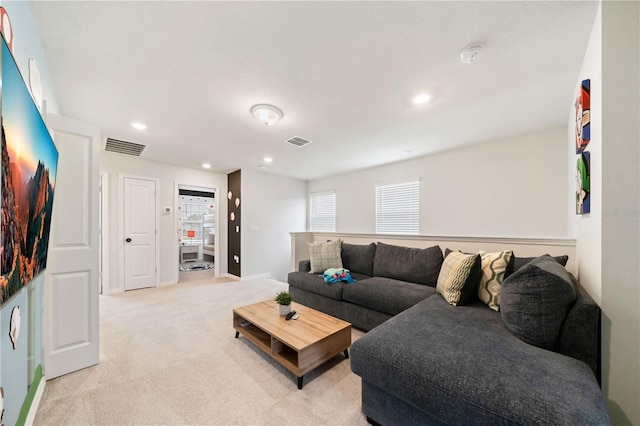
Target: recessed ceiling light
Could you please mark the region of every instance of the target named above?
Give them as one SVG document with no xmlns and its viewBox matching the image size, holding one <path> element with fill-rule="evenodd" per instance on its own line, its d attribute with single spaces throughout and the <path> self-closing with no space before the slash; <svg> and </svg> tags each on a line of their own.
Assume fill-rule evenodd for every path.
<svg viewBox="0 0 640 426">
<path fill-rule="evenodd" d="M 267 163 L 271 163 L 273 162 L 273 158 L 269 157 L 264 157 L 263 161 Z"/>
<path fill-rule="evenodd" d="M 139 122 L 132 122 L 130 123 L 131 127 L 132 127 L 138 130 L 146 130 L 147 128 L 148 127 L 144 124 Z"/>
<path fill-rule="evenodd" d="M 430 99 L 430 96 L 427 94 L 423 94 L 425 93 L 417 95 L 413 99 L 413 103 L 416 104 L 423 104 L 427 103 Z"/>
<path fill-rule="evenodd" d="M 211 164 L 209 163 L 202 163 L 202 167 L 206 169 L 210 169 L 211 168 Z"/>
</svg>

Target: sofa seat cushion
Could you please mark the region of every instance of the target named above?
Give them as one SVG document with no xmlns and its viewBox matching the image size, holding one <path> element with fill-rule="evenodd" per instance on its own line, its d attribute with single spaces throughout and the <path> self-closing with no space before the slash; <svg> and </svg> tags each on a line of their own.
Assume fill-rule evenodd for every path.
<svg viewBox="0 0 640 426">
<path fill-rule="evenodd" d="M 374 257 L 373 276 L 389 278 L 436 287 L 438 277 L 444 259 L 442 251 L 439 246 L 435 246 L 424 249 L 390 245 L 378 242 Z"/>
<path fill-rule="evenodd" d="M 391 315 L 395 315 L 405 310 L 435 293 L 435 288 L 418 284 L 378 277 L 377 276 L 348 285 L 344 286 L 342 297 L 345 301 Z"/>
<path fill-rule="evenodd" d="M 424 411 L 446 424 L 468 424 L 470 419 L 477 424 L 610 424 L 602 393 L 592 371 L 584 362 L 530 345 L 518 339 L 506 329 L 499 312 L 495 312 L 478 300 L 465 306 L 452 307 L 439 295 L 434 295 L 388 320 L 353 343 L 351 350 L 351 368 L 363 380 Z"/>
<path fill-rule="evenodd" d="M 353 278 L 357 281 L 359 281 L 371 278 L 371 277 L 372 276 L 361 273 L 350 271 L 351 273 L 352 278 Z"/>
<path fill-rule="evenodd" d="M 314 293 L 336 300 L 342 300 L 343 288 L 345 284 L 341 282 L 330 284 L 325 283 L 322 275 L 311 274 L 308 272 L 292 272 L 288 274 L 288 283 L 292 286 Z"/>
</svg>

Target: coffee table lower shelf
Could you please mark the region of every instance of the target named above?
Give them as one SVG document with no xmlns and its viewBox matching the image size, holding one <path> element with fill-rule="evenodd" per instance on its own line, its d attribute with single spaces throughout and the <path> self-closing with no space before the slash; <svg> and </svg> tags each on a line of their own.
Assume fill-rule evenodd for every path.
<svg viewBox="0 0 640 426">
<path fill-rule="evenodd" d="M 233 316 L 233 324 L 236 339 L 241 334 L 287 369 L 297 376 L 298 389 L 302 389 L 305 374 L 342 352 L 345 358 L 349 358 L 348 349 L 351 344 L 351 325 L 345 322 L 305 307 L 301 305 L 294 307 L 300 314 L 300 319 L 287 321 L 277 313 L 277 309 L 270 309 L 271 301 L 267 301 L 241 308 L 234 309 Z M 327 317 L 328 328 L 312 322 L 324 319 L 317 316 Z M 305 335 L 306 329 L 315 329 L 310 335 Z"/>
</svg>

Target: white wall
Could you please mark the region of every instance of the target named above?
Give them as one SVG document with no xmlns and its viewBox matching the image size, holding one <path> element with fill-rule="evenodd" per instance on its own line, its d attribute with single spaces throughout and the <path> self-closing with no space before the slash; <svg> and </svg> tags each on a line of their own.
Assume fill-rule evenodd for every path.
<svg viewBox="0 0 640 426">
<path fill-rule="evenodd" d="M 608 405 L 609 413 L 613 424 L 640 424 L 640 335 L 640 175 L 638 168 L 640 161 L 640 4 L 636 2 L 606 2 L 601 2 L 576 87 L 582 79 L 591 78 L 591 140 L 586 149 L 591 152 L 591 214 L 582 216 L 570 215 L 577 242 L 577 254 L 580 280 L 599 303 L 602 309 L 602 386 Z M 573 136 L 575 113 L 572 105 L 568 123 L 569 169 L 574 174 L 576 159 Z M 575 183 L 570 179 L 569 188 L 575 188 Z"/>
<path fill-rule="evenodd" d="M 576 249 L 579 260 L 579 278 L 581 283 L 599 305 L 601 304 L 601 260 L 602 256 L 601 245 L 602 197 L 602 42 L 601 9 L 599 9 L 595 19 L 585 56 L 572 101 L 576 99 L 580 82 L 585 79 L 590 79 L 591 95 L 591 139 L 586 150 L 591 153 L 591 213 L 582 215 L 575 215 L 575 203 L 571 203 L 568 209 L 568 213 L 571 232 L 577 237 Z M 576 179 L 576 165 L 577 157 L 575 146 L 575 106 L 571 103 L 567 131 L 567 146 L 569 178 L 568 185 L 571 199 L 575 199 Z"/>
<path fill-rule="evenodd" d="M 41 82 L 43 94 L 43 99 L 47 101 L 47 111 L 51 113 L 61 114 L 52 81 L 50 77 L 48 62 L 43 49 L 38 31 L 35 25 L 29 2 L 25 1 L 0 1 L 0 5 L 6 9 L 10 18 L 14 35 L 14 56 L 21 72 L 23 78 L 27 83 L 27 87 L 30 87 L 29 83 L 29 69 L 28 64 L 30 57 L 36 60 L 41 77 Z"/>
<path fill-rule="evenodd" d="M 640 258 L 640 175 L 640 86 L 638 78 L 640 74 L 640 2 L 616 2 L 604 1 L 602 5 L 602 206 L 602 249 L 603 371 L 607 373 L 602 385 L 609 400 L 609 407 L 614 425 L 628 420 L 631 424 L 640 424 L 640 307 L 640 273 L 638 262 Z"/>
<path fill-rule="evenodd" d="M 256 275 L 269 274 L 275 279 L 286 282 L 291 263 L 291 245 L 290 232 L 304 231 L 306 227 L 306 201 L 307 185 L 305 181 L 242 169 L 242 198 L 241 235 L 242 278 Z"/>
<path fill-rule="evenodd" d="M 567 176 L 566 128 L 557 128 L 533 134 L 470 146 L 402 162 L 310 181 L 308 187 L 310 193 L 328 190 L 336 190 L 336 232 L 375 233 L 375 184 L 399 182 L 420 178 L 420 235 L 431 235 L 499 237 L 537 237 L 542 238 L 567 237 L 568 231 L 566 209 L 570 199 L 566 186 Z"/>
<path fill-rule="evenodd" d="M 160 208 L 167 206 L 172 208 L 172 214 L 160 213 L 158 226 L 160 258 L 159 265 L 159 284 L 174 284 L 178 266 L 177 235 L 174 231 L 177 218 L 174 206 L 177 195 L 175 191 L 175 182 L 198 186 L 213 187 L 219 188 L 218 196 L 227 192 L 227 184 L 226 175 L 222 174 L 184 168 L 123 155 L 102 152 L 100 161 L 101 171 L 109 173 L 109 194 L 108 198 L 109 234 L 108 238 L 109 252 L 109 282 L 103 284 L 103 292 L 122 291 L 120 264 L 120 258 L 123 248 L 123 237 L 120 233 L 119 225 L 122 191 L 119 180 L 119 174 L 148 178 L 159 179 L 158 194 Z M 227 274 L 227 246 L 226 227 L 219 226 L 216 231 L 220 233 L 219 238 L 219 245 L 216 249 L 216 266 L 219 274 Z M 227 206 L 224 197 L 217 207 L 220 219 L 226 218 Z"/>
</svg>

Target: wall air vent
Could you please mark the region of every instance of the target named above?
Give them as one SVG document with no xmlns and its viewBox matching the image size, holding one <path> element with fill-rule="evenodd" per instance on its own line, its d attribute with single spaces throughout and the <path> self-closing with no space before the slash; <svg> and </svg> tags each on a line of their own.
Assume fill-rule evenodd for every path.
<svg viewBox="0 0 640 426">
<path fill-rule="evenodd" d="M 147 146 L 145 145 L 130 142 L 111 138 L 106 139 L 105 151 L 134 156 L 139 157 L 143 153 Z"/>
<path fill-rule="evenodd" d="M 297 147 L 302 147 L 306 145 L 311 143 L 313 141 L 308 140 L 295 136 L 285 141 L 287 143 L 293 145 Z"/>
</svg>

